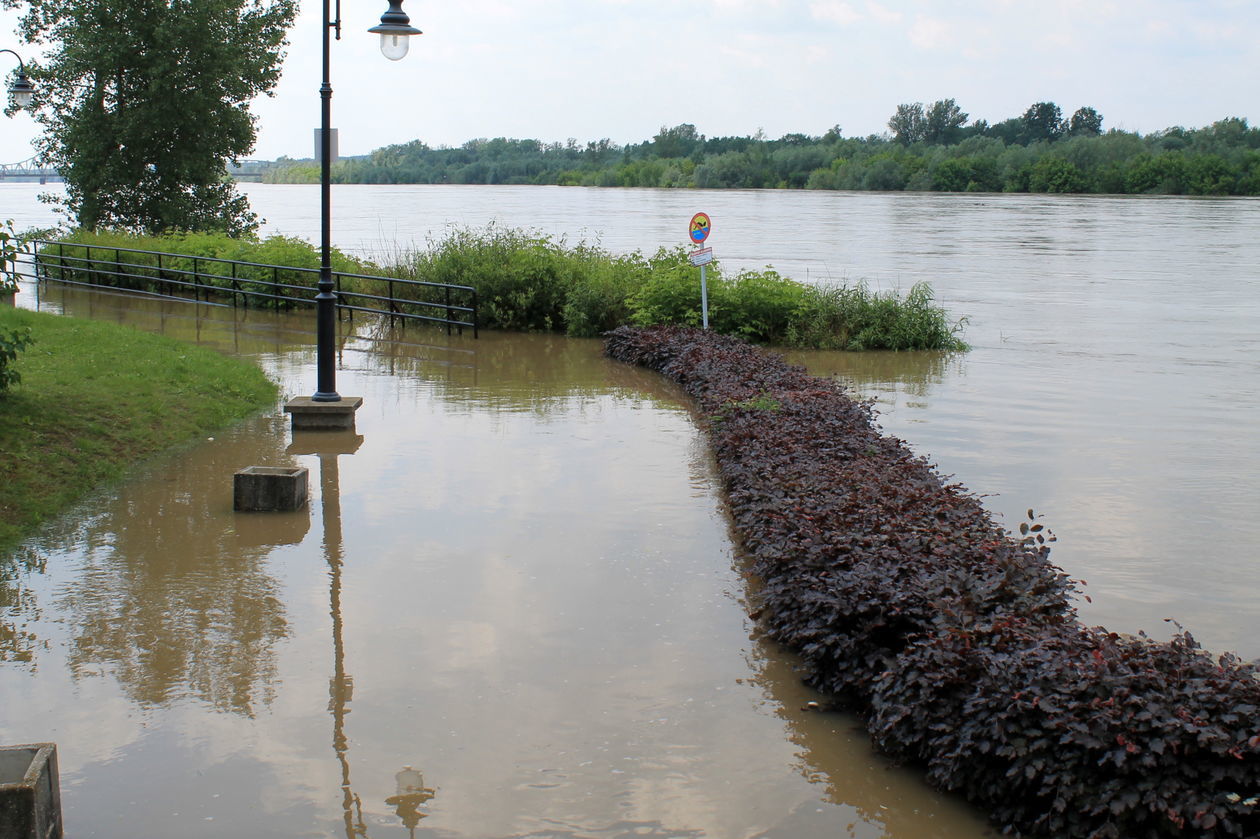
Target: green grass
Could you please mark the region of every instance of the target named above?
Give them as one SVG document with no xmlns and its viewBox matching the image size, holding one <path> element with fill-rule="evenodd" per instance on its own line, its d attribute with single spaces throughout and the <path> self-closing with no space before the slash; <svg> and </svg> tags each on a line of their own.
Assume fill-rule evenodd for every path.
<svg viewBox="0 0 1260 839">
<path fill-rule="evenodd" d="M 110 324 L 0 307 L 0 332 L 29 327 L 34 341 L 14 362 L 22 380 L 0 396 L 0 549 L 3 553 L 42 522 L 64 510 L 97 486 L 120 478 L 137 463 L 245 417 L 275 402 L 278 388 L 255 366 L 200 347 Z"/>
</svg>

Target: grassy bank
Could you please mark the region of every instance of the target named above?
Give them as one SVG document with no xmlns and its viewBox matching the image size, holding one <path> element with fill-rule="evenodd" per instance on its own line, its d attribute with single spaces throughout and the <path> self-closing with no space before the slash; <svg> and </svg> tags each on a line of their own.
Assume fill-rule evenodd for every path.
<svg viewBox="0 0 1260 839">
<path fill-rule="evenodd" d="M 699 270 L 690 265 L 685 248 L 661 249 L 649 256 L 637 251 L 623 256 L 585 242 L 574 244 L 535 232 L 492 226 L 454 231 L 420 251 L 401 251 L 378 265 L 335 254 L 333 270 L 476 287 L 480 300 L 479 325 L 488 329 L 553 332 L 588 338 L 624 325 L 701 325 Z M 758 343 L 813 349 L 866 350 L 966 350 L 961 334 L 966 318 L 953 318 L 936 303 L 931 285 L 918 282 L 906 293 L 873 290 L 866 285 L 808 285 L 770 270 L 729 272 L 713 262 L 707 270 L 710 328 Z M 300 240 L 278 236 L 259 241 L 233 239 L 217 234 L 179 234 L 163 237 L 135 237 L 123 233 L 77 233 L 67 239 L 90 244 L 302 267 L 318 266 L 317 250 Z M 130 254 L 129 262 L 152 261 L 151 269 L 130 269 L 129 287 L 162 290 L 155 259 Z M 377 294 L 388 293 L 382 282 L 347 279 L 343 288 Z M 397 293 L 415 293 L 417 301 L 442 302 L 439 290 L 398 286 Z M 294 274 L 281 279 L 298 285 L 314 285 L 315 274 Z M 168 268 L 192 268 L 167 257 L 162 264 Z M 96 251 L 97 258 L 109 259 L 109 251 Z"/>
<path fill-rule="evenodd" d="M 253 413 L 276 400 L 277 388 L 257 368 L 207 349 L 113 325 L 0 307 L 0 330 L 30 327 L 34 342 L 15 362 L 22 381 L 0 397 L 0 553 L 37 525 L 66 508 L 99 484 L 116 479 L 139 461 Z"/>
</svg>

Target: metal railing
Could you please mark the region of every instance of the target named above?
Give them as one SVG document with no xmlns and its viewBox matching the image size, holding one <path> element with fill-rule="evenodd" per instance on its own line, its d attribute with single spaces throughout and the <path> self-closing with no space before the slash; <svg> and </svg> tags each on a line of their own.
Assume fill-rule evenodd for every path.
<svg viewBox="0 0 1260 839">
<path fill-rule="evenodd" d="M 290 308 L 300 305 L 314 305 L 320 269 L 249 262 L 212 257 L 141 250 L 104 245 L 42 240 L 27 241 L 29 252 L 19 255 L 17 273 L 36 281 L 50 281 L 218 305 Z M 394 322 L 420 321 L 445 325 L 448 334 L 469 327 L 478 338 L 477 293 L 474 287 L 336 271 L 332 274 L 338 298 L 337 309 L 352 318 L 355 313 L 379 314 Z"/>
</svg>

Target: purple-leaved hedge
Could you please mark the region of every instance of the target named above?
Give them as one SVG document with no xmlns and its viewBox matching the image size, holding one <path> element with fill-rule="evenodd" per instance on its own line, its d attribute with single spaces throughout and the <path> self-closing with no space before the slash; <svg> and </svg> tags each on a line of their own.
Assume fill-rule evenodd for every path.
<svg viewBox="0 0 1260 839">
<path fill-rule="evenodd" d="M 742 549 L 760 580 L 761 620 L 773 638 L 803 655 L 811 685 L 843 699 L 866 718 L 873 740 L 887 755 L 923 766 L 931 784 L 959 792 L 986 810 L 1008 835 L 1073 838 L 1260 837 L 1260 685 L 1255 667 L 1229 655 L 1211 657 L 1184 631 L 1167 643 L 1082 626 L 1071 603 L 1075 585 L 1049 561 L 1044 531 L 1033 522 L 1017 537 L 1000 526 L 966 488 L 946 481 L 899 440 L 879 433 L 868 406 L 847 396 L 842 387 L 733 338 L 684 327 L 619 328 L 605 336 L 608 356 L 655 370 L 680 383 L 703 414 Z"/>
</svg>

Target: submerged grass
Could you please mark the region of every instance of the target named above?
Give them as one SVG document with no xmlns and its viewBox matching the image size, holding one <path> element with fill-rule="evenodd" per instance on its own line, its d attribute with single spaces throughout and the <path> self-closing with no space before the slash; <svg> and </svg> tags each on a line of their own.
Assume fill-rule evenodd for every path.
<svg viewBox="0 0 1260 839">
<path fill-rule="evenodd" d="M 455 229 L 423 250 L 395 252 L 382 265 L 334 254 L 334 270 L 477 288 L 481 328 L 550 332 L 590 338 L 623 325 L 702 325 L 698 269 L 690 264 L 686 248 L 661 248 L 650 256 L 638 251 L 620 256 L 587 241 L 574 244 L 539 232 L 489 225 L 483 228 Z M 905 293 L 872 290 L 867 284 L 808 285 L 783 276 L 772 269 L 728 273 L 715 261 L 707 269 L 710 328 L 758 343 L 813 349 L 959 351 L 969 349 L 961 337 L 966 318 L 953 319 L 936 303 L 931 285 L 920 282 Z M 275 236 L 261 241 L 231 239 L 220 234 L 179 234 L 163 237 L 130 237 L 127 233 L 76 233 L 70 238 L 81 243 L 306 267 L 318 266 L 317 250 L 300 240 Z M 422 302 L 442 304 L 442 290 L 396 286 L 394 292 Z M 358 280 L 353 290 L 382 295 L 389 292 L 381 281 Z M 291 277 L 294 284 L 314 284 L 313 274 Z"/>
<path fill-rule="evenodd" d="M 68 507 L 98 485 L 116 479 L 137 462 L 244 417 L 274 402 L 278 388 L 256 367 L 207 349 L 115 325 L 0 307 L 0 330 L 30 328 L 34 343 L 15 362 L 22 381 L 0 397 L 0 552 L 7 550 L 38 524 Z"/>
</svg>

